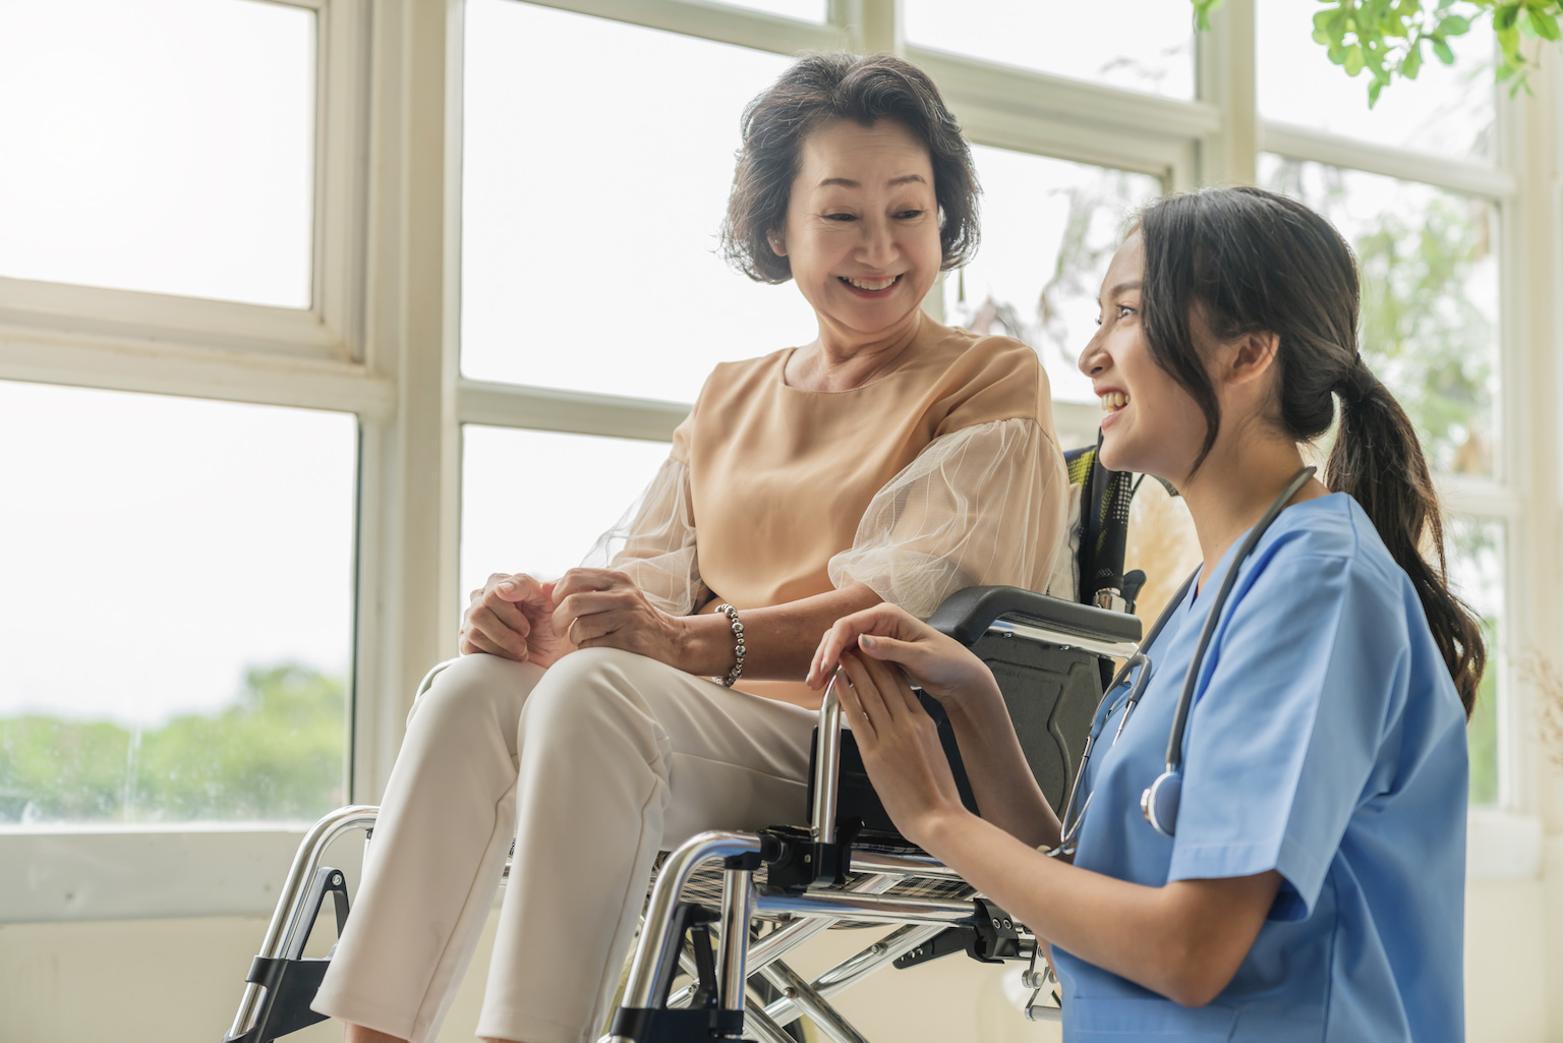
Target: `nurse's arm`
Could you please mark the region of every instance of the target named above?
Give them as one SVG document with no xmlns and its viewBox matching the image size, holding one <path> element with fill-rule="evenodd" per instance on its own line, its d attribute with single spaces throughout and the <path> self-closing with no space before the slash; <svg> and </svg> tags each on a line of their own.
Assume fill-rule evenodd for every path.
<svg viewBox="0 0 1563 1043">
<path fill-rule="evenodd" d="M 959 808 L 930 820 L 916 841 L 1039 936 L 1082 959 L 1188 1007 L 1205 1006 L 1225 989 L 1251 948 L 1273 904 L 1282 877 L 1273 870 L 1254 876 L 1173 882 L 1157 888 L 1135 884 L 1055 860 L 1021 842 L 998 827 Z"/>
</svg>

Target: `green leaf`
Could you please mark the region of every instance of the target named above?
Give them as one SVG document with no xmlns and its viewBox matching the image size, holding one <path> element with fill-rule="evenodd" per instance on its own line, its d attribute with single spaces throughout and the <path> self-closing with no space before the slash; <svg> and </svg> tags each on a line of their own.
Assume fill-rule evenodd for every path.
<svg viewBox="0 0 1563 1043">
<path fill-rule="evenodd" d="M 1348 75 L 1354 77 L 1360 73 L 1364 66 L 1364 60 L 1363 51 L 1360 45 L 1352 45 L 1345 54 L 1344 67 Z"/>
<path fill-rule="evenodd" d="M 1549 41 L 1558 41 L 1563 34 L 1560 34 L 1559 25 L 1555 17 L 1541 10 L 1531 9 L 1529 13 L 1529 21 L 1532 28 L 1538 35 Z"/>
<path fill-rule="evenodd" d="M 1327 53 L 1331 62 L 1337 65 L 1341 65 L 1345 62 L 1347 54 L 1347 47 L 1342 43 L 1336 42 L 1329 47 Z"/>
<path fill-rule="evenodd" d="M 1399 70 L 1401 75 L 1410 80 L 1414 80 L 1419 72 L 1422 62 L 1422 57 L 1420 40 L 1407 53 L 1402 62 Z"/>
<path fill-rule="evenodd" d="M 1368 103 L 1370 110 L 1375 106 L 1381 92 L 1387 81 L 1375 79 L 1369 84 L 1368 91 Z"/>
<path fill-rule="evenodd" d="M 1469 19 L 1458 15 L 1451 15 L 1443 18 L 1439 23 L 1436 32 L 1441 36 L 1457 36 L 1468 32 L 1471 26 Z"/>
<path fill-rule="evenodd" d="M 1493 18 L 1494 28 L 1500 32 L 1514 28 L 1520 12 L 1520 3 L 1500 5 L 1495 11 Z"/>
<path fill-rule="evenodd" d="M 1455 58 L 1454 53 L 1447 42 L 1442 37 L 1434 35 L 1431 39 L 1435 54 L 1444 65 L 1453 65 Z"/>
</svg>

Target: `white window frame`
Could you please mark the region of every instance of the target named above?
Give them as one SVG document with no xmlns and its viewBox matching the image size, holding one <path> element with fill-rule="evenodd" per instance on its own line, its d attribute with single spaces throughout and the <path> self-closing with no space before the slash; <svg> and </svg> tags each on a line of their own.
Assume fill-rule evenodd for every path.
<svg viewBox="0 0 1563 1043">
<path fill-rule="evenodd" d="M 457 617 L 461 426 L 467 423 L 666 441 L 689 404 L 469 380 L 459 375 L 460 155 L 462 0 L 274 0 L 320 12 L 314 289 L 311 309 L 295 310 L 0 279 L 0 378 L 352 412 L 361 422 L 355 667 L 349 774 L 354 800 L 377 800 L 396 754 L 413 688 L 431 664 L 454 653 L 450 622 Z M 1507 631 L 1513 647 L 1540 647 L 1563 627 L 1557 591 L 1563 576 L 1560 432 L 1552 405 L 1563 398 L 1563 307 L 1548 280 L 1563 270 L 1563 79 L 1554 47 L 1533 79 L 1535 97 L 1500 103 L 1500 163 L 1431 165 L 1390 152 L 1257 119 L 1253 0 L 1228 0 L 1197 40 L 1199 101 L 1156 98 L 904 45 L 898 0 L 831 0 L 829 24 L 812 25 L 698 0 L 533 0 L 549 6 L 778 53 L 841 48 L 902 53 L 931 72 L 974 142 L 1155 174 L 1173 191 L 1205 183 L 1252 182 L 1262 148 L 1502 199 L 1502 463 L 1494 480 L 1439 482 L 1448 509 L 1507 522 Z M 210 828 L 65 829 L 0 835 L 0 921 L 267 913 L 300 829 L 237 824 Z M 1502 802 L 1472 815 L 1472 875 L 1533 876 L 1540 872 L 1539 788 L 1544 759 L 1525 721 L 1535 695 L 1506 675 Z M 1096 408 L 1061 403 L 1057 421 L 1066 433 L 1095 431 Z"/>
</svg>

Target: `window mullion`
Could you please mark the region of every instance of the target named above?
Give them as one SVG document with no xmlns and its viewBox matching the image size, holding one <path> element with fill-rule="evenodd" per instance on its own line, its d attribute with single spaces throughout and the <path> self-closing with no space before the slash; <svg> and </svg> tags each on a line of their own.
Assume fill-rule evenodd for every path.
<svg viewBox="0 0 1563 1043">
<path fill-rule="evenodd" d="M 1256 23 L 1255 0 L 1228 0 L 1212 14 L 1210 30 L 1197 35 L 1197 74 L 1200 100 L 1219 107 L 1220 127 L 1204 138 L 1199 175 L 1201 184 L 1257 184 L 1257 154 L 1259 146 L 1256 75 Z"/>
</svg>

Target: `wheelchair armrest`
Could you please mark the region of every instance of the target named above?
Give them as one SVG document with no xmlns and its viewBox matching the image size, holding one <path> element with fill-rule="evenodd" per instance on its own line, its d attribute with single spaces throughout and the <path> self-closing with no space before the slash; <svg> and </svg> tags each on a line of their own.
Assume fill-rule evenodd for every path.
<svg viewBox="0 0 1563 1043">
<path fill-rule="evenodd" d="M 1141 639 L 1142 625 L 1138 617 L 1052 597 L 1032 591 L 1009 586 L 968 587 L 948 597 L 927 620 L 934 628 L 969 647 L 982 637 L 1001 619 L 1025 625 L 1043 633 L 1034 635 L 1068 645 L 1070 637 L 1100 644 L 1135 643 Z"/>
</svg>

